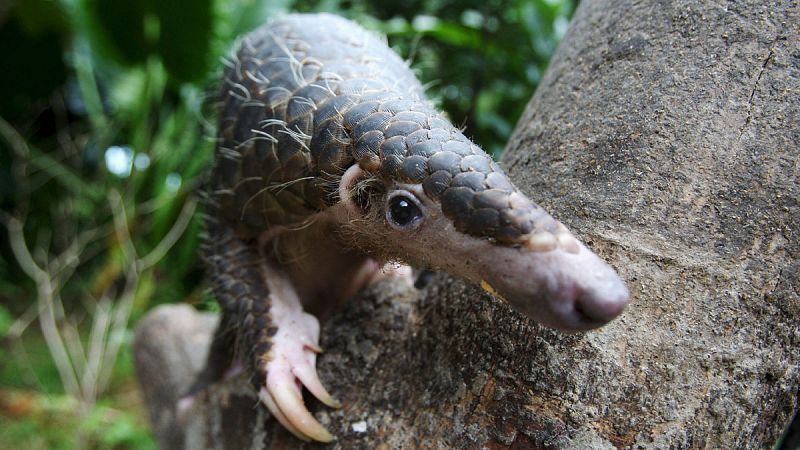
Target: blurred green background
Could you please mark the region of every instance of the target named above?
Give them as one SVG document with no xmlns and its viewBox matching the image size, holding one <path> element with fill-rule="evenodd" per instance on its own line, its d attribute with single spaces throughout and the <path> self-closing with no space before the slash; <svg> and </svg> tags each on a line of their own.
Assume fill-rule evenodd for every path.
<svg viewBox="0 0 800 450">
<path fill-rule="evenodd" d="M 14 0 L 0 3 L 0 264 L 0 448 L 63 449 L 155 448 L 133 372 L 131 350 L 132 330 L 140 316 L 159 303 L 186 302 L 213 309 L 198 259 L 198 193 L 213 154 L 214 116 L 211 99 L 221 64 L 236 37 L 283 12 L 326 11 L 344 15 L 388 36 L 390 44 L 413 63 L 431 96 L 467 134 L 496 157 L 501 151 L 566 28 L 574 7 L 574 0 L 412 0 L 403 2 L 252 0 Z"/>
</svg>

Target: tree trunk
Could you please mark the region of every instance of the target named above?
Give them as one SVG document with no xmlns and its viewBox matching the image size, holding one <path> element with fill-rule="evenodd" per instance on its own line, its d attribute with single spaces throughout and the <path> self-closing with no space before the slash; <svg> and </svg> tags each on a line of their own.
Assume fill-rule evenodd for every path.
<svg viewBox="0 0 800 450">
<path fill-rule="evenodd" d="M 387 282 L 361 295 L 323 326 L 319 370 L 324 384 L 345 406 L 334 411 L 307 399 L 319 419 L 338 439 L 333 445 L 348 448 L 468 447 L 472 448 L 609 447 L 684 448 L 770 448 L 796 412 L 800 382 L 800 265 L 798 161 L 800 150 L 800 3 L 790 2 L 635 1 L 585 0 L 507 148 L 504 163 L 515 182 L 617 268 L 632 289 L 633 303 L 620 319 L 595 332 L 569 335 L 534 325 L 474 287 L 440 274 L 427 290 L 409 292 Z M 244 377 L 211 388 L 187 418 L 188 424 L 178 434 L 171 401 L 192 380 L 172 364 L 199 364 L 173 356 L 177 346 L 163 344 L 186 331 L 160 329 L 181 317 L 194 324 L 195 313 L 175 307 L 155 312 L 141 323 L 136 342 L 137 367 L 163 447 L 172 448 L 183 439 L 190 448 L 259 448 L 301 445 L 260 408 Z"/>
</svg>

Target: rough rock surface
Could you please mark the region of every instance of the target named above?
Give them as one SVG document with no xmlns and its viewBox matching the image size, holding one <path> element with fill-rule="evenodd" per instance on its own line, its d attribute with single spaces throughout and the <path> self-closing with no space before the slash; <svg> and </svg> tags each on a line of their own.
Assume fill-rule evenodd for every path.
<svg viewBox="0 0 800 450">
<path fill-rule="evenodd" d="M 800 380 L 800 256 L 798 188 L 800 140 L 800 4 L 793 2 L 644 1 L 629 3 L 597 0 L 582 2 L 569 31 L 510 142 L 504 163 L 516 183 L 616 267 L 631 286 L 634 302 L 621 318 L 597 332 L 569 335 L 534 325 L 476 288 L 440 275 L 424 292 L 404 291 L 390 283 L 380 284 L 353 301 L 323 326 L 319 369 L 324 385 L 346 405 L 334 411 L 308 400 L 321 422 L 339 438 L 332 446 L 351 448 L 465 447 L 470 448 L 579 448 L 649 447 L 771 448 L 797 409 Z M 205 348 L 193 336 L 211 332 L 213 320 L 177 306 L 154 311 L 139 327 L 136 344 L 137 367 L 162 447 L 173 448 L 185 437 L 188 448 L 266 448 L 302 445 L 267 416 L 243 379 L 234 379 L 207 392 L 179 430 L 170 403 L 199 367 Z"/>
</svg>

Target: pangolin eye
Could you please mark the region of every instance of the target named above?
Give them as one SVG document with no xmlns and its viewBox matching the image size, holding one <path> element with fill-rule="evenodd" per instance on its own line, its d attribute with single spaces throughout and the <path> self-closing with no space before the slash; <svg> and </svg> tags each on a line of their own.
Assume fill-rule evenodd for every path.
<svg viewBox="0 0 800 450">
<path fill-rule="evenodd" d="M 415 199 L 411 195 L 403 193 L 392 197 L 388 203 L 387 214 L 387 218 L 391 224 L 398 228 L 405 230 L 416 228 L 422 222 L 423 214 Z"/>
</svg>

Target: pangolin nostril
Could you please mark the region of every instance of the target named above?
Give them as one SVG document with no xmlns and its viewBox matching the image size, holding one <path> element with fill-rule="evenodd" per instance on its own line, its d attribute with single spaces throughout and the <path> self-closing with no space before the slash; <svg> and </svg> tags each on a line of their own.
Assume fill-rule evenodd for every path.
<svg viewBox="0 0 800 450">
<path fill-rule="evenodd" d="M 598 321 L 589 315 L 584 311 L 582 303 L 576 302 L 574 306 L 575 313 L 581 321 L 589 323 L 594 322 Z"/>
<path fill-rule="evenodd" d="M 622 290 L 615 289 L 610 292 L 600 292 L 584 291 L 576 298 L 574 307 L 576 312 L 584 319 L 593 322 L 600 322 L 604 323 L 612 320 L 622 313 L 628 303 L 629 297 L 627 291 L 623 285 Z"/>
</svg>

